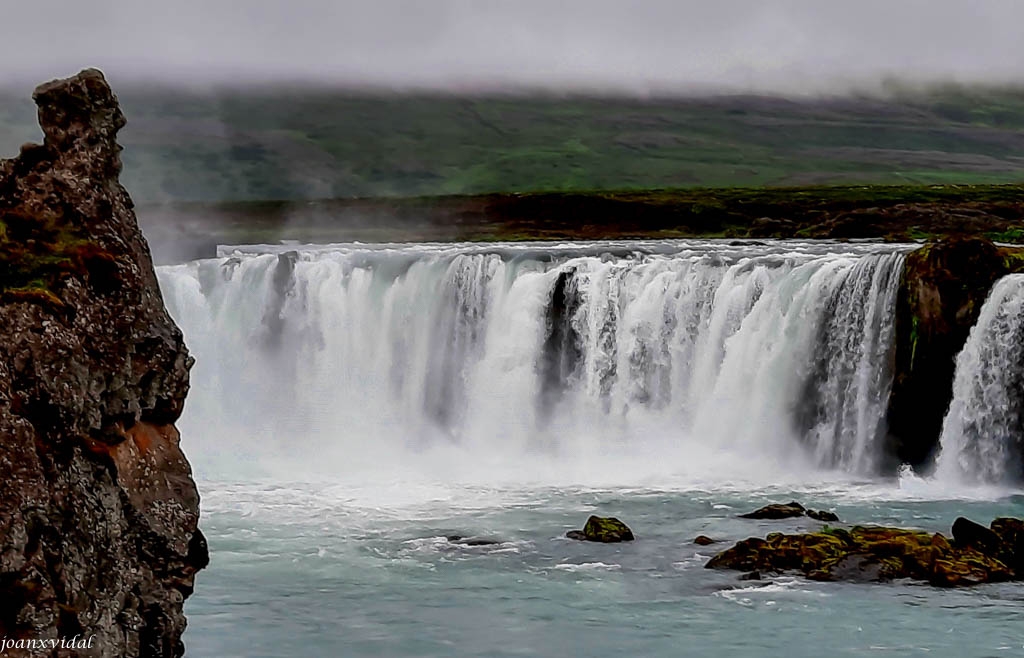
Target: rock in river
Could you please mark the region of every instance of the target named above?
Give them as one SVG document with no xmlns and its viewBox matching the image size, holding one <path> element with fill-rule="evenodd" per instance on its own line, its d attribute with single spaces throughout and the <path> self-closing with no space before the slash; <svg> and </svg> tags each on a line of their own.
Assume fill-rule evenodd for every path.
<svg viewBox="0 0 1024 658">
<path fill-rule="evenodd" d="M 793 501 L 787 504 L 771 504 L 746 514 L 738 515 L 742 518 L 765 520 L 776 520 L 806 516 L 819 521 L 828 522 L 839 522 L 837 514 L 827 511 L 818 511 L 806 508 L 798 502 Z"/>
<path fill-rule="evenodd" d="M 804 516 L 807 510 L 800 504 L 794 501 L 787 504 L 772 504 L 768 505 L 746 514 L 739 515 L 740 518 L 755 519 L 767 519 L 774 520 Z"/>
<path fill-rule="evenodd" d="M 741 541 L 711 559 L 705 567 L 766 572 L 798 572 L 813 580 L 882 581 L 904 578 L 925 581 L 935 586 L 952 587 L 1010 580 L 1020 578 L 1011 565 L 1019 564 L 1020 535 L 1024 530 L 1024 523 L 1016 519 L 999 519 L 992 524 L 1004 533 L 991 532 L 1000 540 L 998 545 L 991 544 L 989 534 L 984 541 L 951 543 L 945 536 L 917 530 L 869 526 L 855 526 L 849 530 L 835 528 L 813 533 L 797 534 L 770 533 L 766 539 L 752 538 Z M 961 534 L 967 526 L 959 522 Z M 975 524 L 970 528 L 988 530 Z"/>
<path fill-rule="evenodd" d="M 1000 539 L 1000 559 L 1006 563 L 1020 578 L 1024 578 L 1024 520 L 1004 517 L 993 520 L 990 527 Z"/>
<path fill-rule="evenodd" d="M 486 538 L 485 537 L 453 535 L 449 535 L 445 537 L 449 543 L 472 547 L 497 545 L 503 543 L 499 540 Z"/>
<path fill-rule="evenodd" d="M 618 519 L 613 517 L 606 517 L 590 516 L 582 531 L 573 530 L 566 533 L 566 537 L 572 539 L 606 543 L 610 543 L 634 540 L 634 536 L 629 527 Z"/>
<path fill-rule="evenodd" d="M 963 517 L 958 517 L 954 522 L 952 528 L 953 539 L 957 546 L 966 547 L 972 547 L 987 554 L 993 554 L 997 553 L 1002 542 L 999 536 L 992 530 Z"/>
</svg>

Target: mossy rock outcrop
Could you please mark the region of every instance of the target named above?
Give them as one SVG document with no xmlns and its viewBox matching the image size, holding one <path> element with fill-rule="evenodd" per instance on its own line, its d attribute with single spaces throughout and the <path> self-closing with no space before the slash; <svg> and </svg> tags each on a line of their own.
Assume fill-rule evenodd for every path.
<svg viewBox="0 0 1024 658">
<path fill-rule="evenodd" d="M 1020 578 L 1024 579 L 1024 520 L 1013 518 L 1003 517 L 995 519 L 990 525 L 990 529 L 1000 538 L 999 552 L 1001 560 L 1009 566 Z"/>
<path fill-rule="evenodd" d="M 973 544 L 951 541 L 941 534 L 931 534 L 924 531 L 872 526 L 855 526 L 849 529 L 827 528 L 820 532 L 800 534 L 771 533 L 765 539 L 755 538 L 746 539 L 713 557 L 705 567 L 716 569 L 731 569 L 746 572 L 798 572 L 812 580 L 868 582 L 906 578 L 923 581 L 942 587 L 956 587 L 1024 578 L 1024 572 L 1019 568 L 1024 557 L 1024 522 L 1018 519 L 998 519 L 992 523 L 991 534 L 999 540 L 995 545 L 986 540 Z"/>
<path fill-rule="evenodd" d="M 635 540 L 631 530 L 625 523 L 614 517 L 606 517 L 590 516 L 587 521 L 582 531 L 570 531 L 565 535 L 571 539 L 581 540 L 605 543 L 612 543 Z"/>
<path fill-rule="evenodd" d="M 892 467 L 904 462 L 917 466 L 927 463 L 936 448 L 945 414 L 951 400 L 956 358 L 978 318 L 982 306 L 994 283 L 1005 275 L 1024 270 L 1024 249 L 998 246 L 984 238 L 952 238 L 928 244 L 906 255 L 896 306 L 895 369 L 887 416 L 889 432 L 888 449 Z"/>
</svg>

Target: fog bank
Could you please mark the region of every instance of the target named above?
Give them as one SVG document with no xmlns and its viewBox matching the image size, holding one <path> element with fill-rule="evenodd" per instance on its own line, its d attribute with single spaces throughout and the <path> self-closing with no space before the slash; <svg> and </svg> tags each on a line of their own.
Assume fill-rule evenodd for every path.
<svg viewBox="0 0 1024 658">
<path fill-rule="evenodd" d="M 866 0 L 847 2 L 720 0 L 713 4 L 692 0 L 631 3 L 590 0 L 497 2 L 490 0 L 384 0 L 373 2 L 314 0 L 232 2 L 189 0 L 161 4 L 106 0 L 84 3 L 54 0 L 8 4 L 0 31 L 0 55 L 6 63 L 1 81 L 21 83 L 68 74 L 88 65 L 102 68 L 115 83 L 141 79 L 202 84 L 297 81 L 397 88 L 463 89 L 517 87 L 644 92 L 727 89 L 785 92 L 830 92 L 852 87 L 869 88 L 888 76 L 912 81 L 1015 82 L 1024 72 L 1023 3 L 988 0 Z"/>
</svg>

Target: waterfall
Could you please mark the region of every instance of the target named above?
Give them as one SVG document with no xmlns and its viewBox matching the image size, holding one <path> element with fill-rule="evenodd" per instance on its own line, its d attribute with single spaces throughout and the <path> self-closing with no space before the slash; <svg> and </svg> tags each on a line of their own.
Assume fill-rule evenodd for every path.
<svg viewBox="0 0 1024 658">
<path fill-rule="evenodd" d="M 964 346 L 957 358 L 952 401 L 943 424 L 936 475 L 940 479 L 973 483 L 999 484 L 1020 479 L 1024 474 L 1024 467 L 1020 460 L 1022 437 L 1024 433 L 1024 275 L 1016 274 L 1003 277 L 994 285 Z"/>
<path fill-rule="evenodd" d="M 385 459 L 394 451 L 421 452 L 451 445 L 466 453 L 580 455 L 636 450 L 643 446 L 675 446 L 683 456 L 726 450 L 756 464 L 757 455 L 793 454 L 818 467 L 870 473 L 876 460 L 891 379 L 894 304 L 903 258 L 901 250 L 867 245 L 791 243 L 736 245 L 650 241 L 561 245 L 357 245 L 221 248 L 220 257 L 158 269 L 169 311 L 182 327 L 197 361 L 184 423 L 191 423 L 232 461 L 266 446 L 325 455 L 331 445 L 349 459 Z"/>
</svg>

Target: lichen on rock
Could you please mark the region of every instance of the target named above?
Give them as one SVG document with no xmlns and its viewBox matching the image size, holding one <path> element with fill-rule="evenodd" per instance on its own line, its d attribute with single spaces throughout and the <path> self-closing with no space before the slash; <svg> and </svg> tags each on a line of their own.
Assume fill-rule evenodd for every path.
<svg viewBox="0 0 1024 658">
<path fill-rule="evenodd" d="M 0 635 L 8 638 L 55 639 L 77 635 L 94 637 L 92 656 L 182 656 L 183 602 L 192 592 L 196 572 L 208 563 L 207 543 L 198 529 L 199 496 L 173 424 L 182 411 L 192 363 L 179 331 L 165 310 L 147 245 L 138 227 L 130 198 L 117 179 L 121 169 L 116 133 L 126 123 L 115 96 L 100 71 L 86 70 L 70 78 L 42 85 L 34 92 L 44 144 L 23 146 L 18 157 L 0 162 L 0 462 L 5 467 L 0 492 Z"/>
<path fill-rule="evenodd" d="M 614 517 L 600 517 L 592 515 L 588 519 L 582 531 L 573 530 L 566 533 L 566 537 L 577 540 L 607 543 L 614 543 L 634 540 L 634 536 L 631 530 L 625 523 Z"/>
<path fill-rule="evenodd" d="M 797 534 L 770 533 L 765 539 L 752 538 L 741 541 L 715 556 L 706 564 L 706 568 L 766 572 L 799 572 L 811 580 L 832 581 L 886 581 L 903 578 L 925 581 L 935 586 L 953 587 L 1020 579 L 1024 573 L 1016 569 L 1024 555 L 1021 544 L 1024 523 L 1017 519 L 997 519 L 990 530 L 959 518 L 954 528 L 960 528 L 961 539 L 951 543 L 945 536 L 919 530 L 871 526 L 855 526 L 849 529 L 827 527 L 820 532 Z"/>
</svg>

